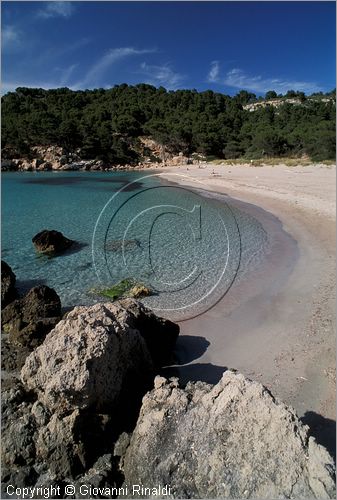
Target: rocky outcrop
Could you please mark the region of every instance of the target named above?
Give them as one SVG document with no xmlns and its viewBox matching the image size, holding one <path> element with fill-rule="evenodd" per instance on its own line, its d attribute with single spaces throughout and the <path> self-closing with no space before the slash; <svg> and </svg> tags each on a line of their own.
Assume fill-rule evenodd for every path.
<svg viewBox="0 0 337 500">
<path fill-rule="evenodd" d="M 1 366 L 3 373 L 9 374 L 8 375 L 5 380 L 2 381 L 2 388 L 6 387 L 11 380 L 11 372 L 19 372 L 24 364 L 27 357 L 32 350 L 27 347 L 22 346 L 18 344 L 14 344 L 10 342 L 6 334 L 2 333 L 1 344 Z"/>
<path fill-rule="evenodd" d="M 17 294 L 15 287 L 16 277 L 10 266 L 4 261 L 1 261 L 1 306 L 2 308 L 11 302 L 16 298 Z"/>
<path fill-rule="evenodd" d="M 114 411 L 118 408 L 122 413 L 122 405 L 128 406 L 148 389 L 153 371 L 153 365 L 158 363 L 159 337 L 165 347 L 173 347 L 170 329 L 175 328 L 174 339 L 180 330 L 167 320 L 158 319 L 142 305 L 131 299 L 113 303 L 97 304 L 90 307 L 75 307 L 47 336 L 44 343 L 29 356 L 21 372 L 22 381 L 28 389 L 33 390 L 44 405 L 52 411 L 68 411 L 89 409 Z M 145 331 L 147 324 L 154 329 L 152 336 Z M 157 337 L 153 348 L 149 347 L 156 332 Z"/>
<path fill-rule="evenodd" d="M 73 151 L 69 151 L 62 147 L 49 145 L 51 146 L 36 146 L 32 147 L 28 158 L 22 158 L 4 159 L 1 162 L 1 167 L 3 171 L 10 171 L 14 170 L 25 171 L 72 170 L 103 170 L 105 166 L 102 160 L 82 160 L 80 154 L 80 149 Z"/>
<path fill-rule="evenodd" d="M 29 355 L 21 372 L 22 383 L 15 379 L 5 386 L 3 394 L 2 460 L 3 498 L 8 498 L 6 491 L 8 485 L 13 484 L 17 487 L 37 485 L 41 486 L 60 485 L 60 497 L 65 499 L 64 484 L 71 482 L 79 489 L 81 485 L 96 487 L 116 488 L 122 484 L 122 478 L 118 466 L 118 458 L 112 455 L 113 445 L 121 431 L 131 431 L 135 424 L 143 395 L 153 384 L 153 362 L 148 345 L 150 338 L 145 338 L 143 320 L 150 318 L 151 324 L 163 338 L 169 334 L 169 324 L 173 329 L 173 324 L 160 318 L 156 318 L 152 313 L 134 300 L 129 299 L 123 301 L 76 308 L 50 332 L 43 344 Z M 90 492 L 82 498 L 92 498 Z"/>
<path fill-rule="evenodd" d="M 135 167 L 140 169 L 161 164 L 168 165 L 185 165 L 193 163 L 193 155 L 189 157 L 182 152 L 177 155 L 166 146 L 159 143 L 153 139 L 145 137 L 139 137 L 139 141 L 135 147 L 130 146 L 139 160 L 139 164 L 110 164 L 98 159 L 89 159 L 83 158 L 81 148 L 75 150 L 69 151 L 65 148 L 56 145 L 42 146 L 33 146 L 30 150 L 28 157 L 24 158 L 16 158 L 16 151 L 7 151 L 6 157 L 1 161 L 1 167 L 3 171 L 46 171 L 50 170 L 63 171 L 106 171 L 104 170 L 120 171 L 134 169 Z"/>
<path fill-rule="evenodd" d="M 81 485 L 86 485 L 87 498 L 92 498 L 89 487 L 121 488 L 119 497 L 134 498 L 162 497 L 161 492 L 168 491 L 168 498 L 333 498 L 335 493 L 333 460 L 325 449 L 317 444 L 291 408 L 274 398 L 266 388 L 232 371 L 225 372 L 220 382 L 214 386 L 200 382 L 190 383 L 184 388 L 179 387 L 178 380 L 156 377 L 153 390 L 145 394 L 149 384 L 153 385 L 153 367 L 171 356 L 164 356 L 161 343 L 168 349 L 172 349 L 180 328 L 166 320 L 159 318 L 137 301 L 126 299 L 118 302 L 75 308 L 48 335 L 43 344 L 29 355 L 21 372 L 21 381 L 5 389 L 2 395 L 2 456 L 3 498 L 7 498 L 6 487 L 10 484 L 17 486 L 60 486 L 59 497 L 66 498 L 64 484 L 73 483 L 78 494 Z M 137 487 L 133 495 L 132 485 L 142 485 L 143 489 Z"/>
<path fill-rule="evenodd" d="M 133 497 L 152 498 L 150 488 L 171 486 L 171 498 L 323 498 L 334 497 L 335 490 L 333 461 L 327 451 L 308 436 L 308 429 L 301 424 L 293 410 L 274 398 L 264 386 L 228 370 L 217 385 L 211 386 L 201 382 L 189 383 L 184 390 L 178 387 L 177 380 L 168 381 L 157 376 L 154 389 L 144 397 L 140 415 L 129 445 L 121 460 L 126 485 L 141 484 L 150 489 Z M 132 497 L 129 490 L 127 497 Z"/>
<path fill-rule="evenodd" d="M 35 452 L 36 427 L 34 416 L 31 414 L 32 402 L 25 398 L 25 391 L 21 385 L 17 383 L 17 386 L 6 391 L 2 392 L 2 463 L 8 467 L 13 467 L 23 465 L 30 465 L 34 462 Z"/>
<path fill-rule="evenodd" d="M 61 305 L 60 298 L 54 290 L 44 285 L 40 285 L 29 290 L 25 296 L 10 303 L 3 309 L 1 319 L 4 331 L 9 334 L 9 340 L 13 343 L 28 347 L 31 349 L 42 343 L 46 335 L 57 323 L 60 319 L 61 315 Z"/>
<path fill-rule="evenodd" d="M 119 302 L 128 310 L 129 316 L 129 325 L 138 330 L 145 340 L 155 366 L 160 367 L 173 363 L 172 354 L 180 329 L 178 325 L 166 319 L 156 316 L 153 312 L 137 301 L 130 299 L 125 299 Z"/>
<path fill-rule="evenodd" d="M 54 230 L 47 230 L 45 229 L 35 235 L 32 239 L 33 244 L 36 250 L 40 253 L 51 255 L 55 255 L 59 254 L 63 252 L 72 246 L 75 242 L 65 237 L 61 232 Z"/>
</svg>

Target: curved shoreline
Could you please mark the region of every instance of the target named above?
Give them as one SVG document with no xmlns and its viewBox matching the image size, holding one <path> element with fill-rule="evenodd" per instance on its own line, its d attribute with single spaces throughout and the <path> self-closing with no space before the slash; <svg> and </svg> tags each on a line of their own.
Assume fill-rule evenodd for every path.
<svg viewBox="0 0 337 500">
<path fill-rule="evenodd" d="M 163 169 L 162 176 L 171 182 L 173 173 L 184 174 L 181 178 L 174 177 L 174 182 L 193 188 L 200 188 L 228 196 L 242 207 L 248 205 L 254 216 L 264 224 L 269 224 L 268 231 L 274 230 L 275 246 L 269 257 L 269 271 L 265 267 L 245 281 L 246 300 L 224 317 L 223 310 L 225 303 L 221 303 L 197 320 L 181 323 L 181 336 L 191 337 L 190 344 L 196 344 L 195 335 L 210 343 L 198 359 L 187 361 L 189 368 L 178 367 L 178 373 L 197 377 L 207 370 L 216 377 L 221 372 L 220 367 L 234 367 L 248 376 L 258 380 L 272 390 L 273 394 L 294 407 L 299 415 L 331 427 L 335 418 L 335 345 L 334 322 L 334 227 L 333 206 L 335 169 L 328 168 L 318 173 L 304 167 L 298 173 L 312 173 L 314 179 L 303 187 L 303 196 L 294 195 L 293 184 L 280 188 L 280 184 L 273 184 L 267 176 L 263 178 L 263 186 L 255 180 L 256 175 L 273 168 L 245 168 L 237 172 L 237 167 L 216 167 L 216 171 L 228 178 L 216 178 L 212 176 L 213 166 L 208 164 L 207 168 Z M 316 178 L 323 177 L 320 196 L 316 192 Z M 283 179 L 286 172 L 285 168 L 271 175 Z M 276 237 L 287 234 L 289 238 L 286 245 Z M 290 244 L 291 240 L 297 244 L 297 258 Z M 289 183 L 295 177 L 291 171 Z M 301 181 L 310 177 L 301 175 Z M 237 178 L 227 175 L 234 172 Z M 247 299 L 247 289 L 251 294 Z M 224 333 L 220 339 L 219 331 Z"/>
</svg>

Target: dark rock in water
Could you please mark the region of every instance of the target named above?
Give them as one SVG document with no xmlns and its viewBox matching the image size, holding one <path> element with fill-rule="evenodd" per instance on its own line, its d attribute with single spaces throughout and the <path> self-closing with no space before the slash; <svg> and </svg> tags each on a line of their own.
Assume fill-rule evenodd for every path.
<svg viewBox="0 0 337 500">
<path fill-rule="evenodd" d="M 43 342 L 46 335 L 58 322 L 61 316 L 61 305 L 60 298 L 54 290 L 44 285 L 31 288 L 23 298 L 14 301 L 7 305 L 2 312 L 2 325 L 5 332 L 9 334 L 10 341 L 28 347 L 32 349 Z"/>
<path fill-rule="evenodd" d="M 63 252 L 72 246 L 75 242 L 65 237 L 61 232 L 54 230 L 43 230 L 37 234 L 31 239 L 37 251 L 41 253 L 51 255 L 55 255 L 59 254 Z"/>
<path fill-rule="evenodd" d="M 3 308 L 11 302 L 17 298 L 17 292 L 15 288 L 16 277 L 10 266 L 4 261 L 1 261 L 1 307 Z"/>
<path fill-rule="evenodd" d="M 139 248 L 140 244 L 139 240 L 135 239 L 121 239 L 119 240 L 114 240 L 106 242 L 104 247 L 106 251 L 120 251 L 135 248 Z"/>
<path fill-rule="evenodd" d="M 23 321 L 28 322 L 32 322 L 39 318 L 48 318 L 59 317 L 61 314 L 61 303 L 58 295 L 55 290 L 45 285 L 39 285 L 41 286 L 34 287 L 30 290 L 28 292 L 22 300 L 23 312 Z"/>
<path fill-rule="evenodd" d="M 179 325 L 168 320 L 157 316 L 149 309 L 140 303 L 130 299 L 125 299 L 120 301 L 121 305 L 126 308 L 131 316 L 131 321 L 130 325 L 137 329 L 143 337 L 146 343 L 154 363 L 157 368 L 172 363 L 172 355 L 180 330 Z"/>
<path fill-rule="evenodd" d="M 232 371 L 227 370 L 218 384 L 213 386 L 202 382 L 190 383 L 183 389 L 179 387 L 178 379 L 167 380 L 161 377 L 155 378 L 155 388 L 144 397 L 139 417 L 129 445 L 120 461 L 125 477 L 125 485 L 141 484 L 147 487 L 147 491 L 120 496 L 120 498 L 152 498 L 156 495 L 153 489 L 171 487 L 169 498 L 253 498 L 257 499 L 284 498 L 335 498 L 334 462 L 328 452 L 308 435 L 308 428 L 301 423 L 292 409 L 273 397 L 269 391 L 260 384 Z"/>
</svg>

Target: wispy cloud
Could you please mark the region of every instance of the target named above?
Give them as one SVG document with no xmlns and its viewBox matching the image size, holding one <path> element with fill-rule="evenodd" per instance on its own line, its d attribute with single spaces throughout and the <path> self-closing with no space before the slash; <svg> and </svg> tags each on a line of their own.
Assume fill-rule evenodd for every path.
<svg viewBox="0 0 337 500">
<path fill-rule="evenodd" d="M 149 78 L 149 83 L 156 85 L 161 85 L 170 89 L 175 89 L 185 79 L 184 75 L 178 73 L 172 70 L 172 69 L 168 64 L 160 65 L 150 65 L 144 62 L 141 65 L 141 73 L 145 75 Z"/>
<path fill-rule="evenodd" d="M 219 79 L 220 66 L 218 61 L 212 61 L 210 70 L 208 74 L 207 80 L 210 82 L 217 82 Z"/>
<path fill-rule="evenodd" d="M 49 1 L 42 9 L 38 10 L 37 15 L 38 17 L 47 19 L 49 18 L 58 17 L 69 18 L 73 13 L 75 9 L 74 8 L 73 2 L 63 1 Z"/>
<path fill-rule="evenodd" d="M 21 32 L 16 27 L 8 25 L 3 27 L 1 35 L 3 49 L 14 48 L 21 46 L 22 40 Z"/>
<path fill-rule="evenodd" d="M 138 49 L 131 47 L 124 47 L 120 48 L 116 48 L 108 50 L 87 72 L 83 79 L 75 84 L 74 87 L 80 88 L 97 84 L 103 86 L 102 82 L 102 78 L 108 69 L 115 63 L 127 57 L 141 55 L 156 52 L 156 49 Z"/>
<path fill-rule="evenodd" d="M 78 64 L 73 64 L 63 70 L 61 70 L 61 75 L 60 84 L 61 86 L 65 86 L 69 81 L 74 71 L 78 66 Z"/>
<path fill-rule="evenodd" d="M 289 90 L 302 91 L 309 94 L 315 92 L 321 91 L 322 89 L 317 83 L 287 79 L 273 78 L 264 78 L 260 75 L 254 76 L 249 75 L 239 68 L 234 68 L 227 72 L 224 79 L 221 79 L 224 84 L 231 87 L 264 93 L 270 90 L 274 90 L 278 93 L 284 93 Z"/>
</svg>

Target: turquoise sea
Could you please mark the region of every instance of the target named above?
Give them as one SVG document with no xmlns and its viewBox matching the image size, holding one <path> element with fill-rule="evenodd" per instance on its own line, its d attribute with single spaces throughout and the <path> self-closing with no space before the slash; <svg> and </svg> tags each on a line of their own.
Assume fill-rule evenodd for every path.
<svg viewBox="0 0 337 500">
<path fill-rule="evenodd" d="M 93 303 L 101 299 L 90 290 L 108 286 L 125 278 L 133 278 L 151 287 L 155 295 L 144 299 L 144 303 L 162 314 L 177 320 L 200 314 L 218 301 L 236 280 L 241 279 L 246 271 L 259 264 L 268 248 L 268 238 L 261 225 L 250 215 L 233 207 L 226 197 L 215 199 L 168 183 L 159 176 L 141 172 L 111 172 L 107 173 L 81 172 L 55 172 L 25 173 L 20 172 L 2 174 L 2 257 L 14 270 L 21 293 L 37 284 L 45 284 L 54 288 L 60 296 L 64 307 Z M 80 244 L 74 249 L 54 258 L 37 255 L 32 243 L 32 236 L 44 229 L 56 229 Z"/>
</svg>

